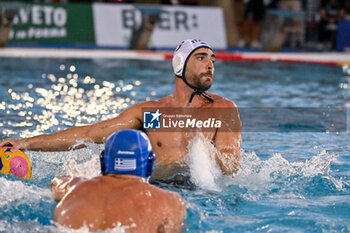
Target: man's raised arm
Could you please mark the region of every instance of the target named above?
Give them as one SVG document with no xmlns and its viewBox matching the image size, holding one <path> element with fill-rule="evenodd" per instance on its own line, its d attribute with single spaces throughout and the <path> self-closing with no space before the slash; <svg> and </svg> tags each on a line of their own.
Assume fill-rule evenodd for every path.
<svg viewBox="0 0 350 233">
<path fill-rule="evenodd" d="M 239 168 L 239 165 L 241 158 L 240 152 L 242 139 L 241 138 L 241 122 L 238 109 L 234 103 L 230 101 L 228 105 L 229 109 L 233 110 L 225 117 L 225 121 L 222 128 L 218 129 L 215 138 L 215 145 L 218 151 L 216 155 L 216 160 L 223 172 L 230 175 L 237 172 Z"/>
<path fill-rule="evenodd" d="M 41 135 L 23 139 L 6 139 L 0 142 L 0 147 L 5 146 L 12 146 L 11 151 L 15 152 L 19 149 L 25 150 L 42 151 L 63 151 L 71 149 L 75 149 L 84 147 L 86 142 L 102 143 L 106 141 L 109 135 L 118 130 L 125 129 L 141 129 L 142 123 L 140 118 L 141 110 L 141 104 L 137 104 L 125 110 L 116 118 L 100 122 L 93 125 L 74 127 L 54 133 Z"/>
</svg>

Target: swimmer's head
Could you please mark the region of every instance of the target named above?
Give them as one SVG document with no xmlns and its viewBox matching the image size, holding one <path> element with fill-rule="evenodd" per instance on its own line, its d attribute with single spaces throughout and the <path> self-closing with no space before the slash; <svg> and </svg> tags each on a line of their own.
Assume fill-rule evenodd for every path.
<svg viewBox="0 0 350 233">
<path fill-rule="evenodd" d="M 7 147 L 4 147 L 0 149 L 0 172 L 6 174 L 11 174 L 15 175 L 20 178 L 29 179 L 30 179 L 31 175 L 31 163 L 29 159 L 22 151 L 18 150 L 15 152 L 10 152 L 11 148 Z"/>
<path fill-rule="evenodd" d="M 104 176 L 111 173 L 116 174 L 126 174 L 139 176 L 145 178 L 150 177 L 153 171 L 153 166 L 155 158 L 155 154 L 153 153 L 151 144 L 148 137 L 144 132 L 137 130 L 120 130 L 109 137 L 105 145 L 105 150 L 103 150 L 100 157 L 101 167 L 101 171 Z"/>
<path fill-rule="evenodd" d="M 176 48 L 173 55 L 172 66 L 173 64 L 173 70 L 175 74 L 175 76 L 183 80 L 184 83 L 193 90 L 193 92 L 190 97 L 189 99 L 189 103 L 191 103 L 195 95 L 200 95 L 205 98 L 212 103 L 214 102 L 210 95 L 206 93 L 207 88 L 206 90 L 201 87 L 191 85 L 186 79 L 185 75 L 186 67 L 188 61 L 192 54 L 197 50 L 201 48 L 207 48 L 211 50 L 213 50 L 212 49 L 209 44 L 203 41 L 196 39 L 189 39 L 182 41 Z"/>
<path fill-rule="evenodd" d="M 173 55 L 173 57 L 172 64 L 174 73 L 177 77 L 184 78 L 187 63 L 190 57 L 194 52 L 200 48 L 208 48 L 212 50 L 211 46 L 207 43 L 198 39 L 189 39 L 182 41 L 176 48 Z"/>
</svg>

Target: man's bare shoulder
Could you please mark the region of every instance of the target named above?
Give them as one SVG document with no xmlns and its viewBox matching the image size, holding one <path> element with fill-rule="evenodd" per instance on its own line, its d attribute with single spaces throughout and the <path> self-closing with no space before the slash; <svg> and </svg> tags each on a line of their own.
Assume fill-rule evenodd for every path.
<svg viewBox="0 0 350 233">
<path fill-rule="evenodd" d="M 97 178 L 90 179 L 77 184 L 69 190 L 67 194 L 63 197 L 60 203 L 59 208 L 56 209 L 57 213 L 74 203 L 76 208 L 79 208 L 83 206 L 89 206 L 89 203 L 94 203 L 95 208 L 103 206 L 103 199 L 99 198 L 106 192 L 109 187 L 100 181 L 99 177 L 95 177 Z M 78 204 L 77 204 L 76 200 L 79 200 Z"/>
<path fill-rule="evenodd" d="M 171 97 L 172 96 L 167 96 L 158 100 L 151 100 L 139 103 L 133 105 L 132 107 L 141 108 L 154 107 L 158 107 L 158 106 L 163 104 L 167 102 L 168 102 Z"/>
<path fill-rule="evenodd" d="M 154 194 L 157 200 L 158 201 L 162 200 L 164 203 L 165 204 L 174 205 L 175 203 L 178 205 L 184 205 L 184 202 L 180 195 L 174 192 L 168 191 L 155 186 L 150 184 L 145 184 L 149 190 L 151 190 Z"/>
<path fill-rule="evenodd" d="M 158 107 L 162 107 L 162 106 L 167 104 L 169 101 L 171 97 L 169 96 L 162 98 L 158 100 L 152 100 L 139 103 L 136 104 L 131 107 L 135 108 L 147 108 Z"/>
<path fill-rule="evenodd" d="M 163 206 L 169 206 L 174 205 L 178 206 L 183 206 L 184 203 L 181 197 L 176 193 L 162 189 L 150 184 L 145 182 L 140 179 L 120 178 L 111 177 L 107 176 L 103 176 L 94 179 L 96 180 L 90 180 L 90 185 L 96 189 L 96 186 L 92 185 L 97 181 L 101 185 L 106 186 L 112 191 L 113 195 L 110 196 L 111 200 L 117 200 L 118 203 L 121 203 L 121 199 L 126 199 L 122 203 L 128 203 L 128 201 L 126 200 L 144 198 L 148 199 L 148 201 L 152 200 Z M 118 193 L 123 195 L 115 195 Z M 149 204 L 153 204 L 150 201 Z"/>
<path fill-rule="evenodd" d="M 233 108 L 238 108 L 236 104 L 232 101 L 228 99 L 221 96 L 215 94 L 209 93 L 209 94 L 214 100 L 214 104 L 213 102 L 214 107 Z"/>
<path fill-rule="evenodd" d="M 105 182 L 103 176 L 98 176 L 100 177 L 95 177 L 91 179 L 86 180 L 76 185 L 75 186 L 73 190 L 73 191 L 78 192 L 85 192 L 86 189 L 95 189 L 100 190 L 100 188 L 104 189 L 105 185 Z"/>
</svg>

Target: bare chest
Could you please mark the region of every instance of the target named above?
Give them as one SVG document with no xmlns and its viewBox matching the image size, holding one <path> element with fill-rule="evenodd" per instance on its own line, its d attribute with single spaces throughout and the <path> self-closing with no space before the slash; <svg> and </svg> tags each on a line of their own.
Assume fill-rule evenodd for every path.
<svg viewBox="0 0 350 233">
<path fill-rule="evenodd" d="M 147 132 L 152 144 L 153 149 L 156 154 L 157 158 L 157 163 L 165 165 L 171 164 L 182 160 L 188 153 L 188 146 L 192 139 L 200 134 L 211 140 L 214 140 L 215 134 L 214 132 Z"/>
</svg>

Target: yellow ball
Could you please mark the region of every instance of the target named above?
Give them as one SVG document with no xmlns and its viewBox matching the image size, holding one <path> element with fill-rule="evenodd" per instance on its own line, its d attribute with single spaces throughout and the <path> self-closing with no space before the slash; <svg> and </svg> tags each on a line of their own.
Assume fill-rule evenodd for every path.
<svg viewBox="0 0 350 233">
<path fill-rule="evenodd" d="M 30 179 L 31 175 L 31 162 L 29 158 L 28 158 L 26 154 L 19 150 L 15 152 L 14 153 L 10 151 L 11 148 L 6 147 L 2 147 L 0 150 L 0 172 L 6 174 L 11 174 L 15 175 L 20 178 L 29 179 Z"/>
</svg>

